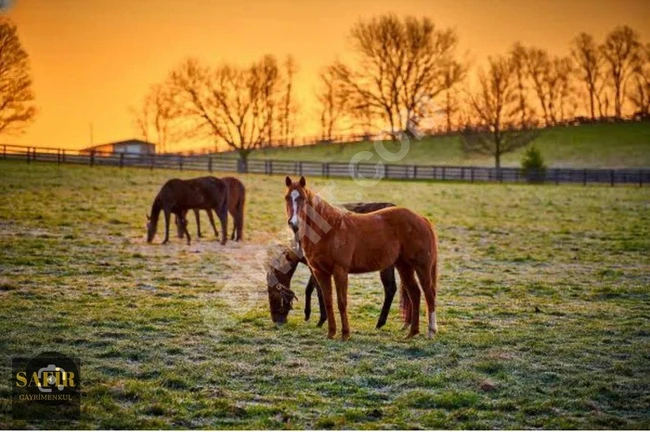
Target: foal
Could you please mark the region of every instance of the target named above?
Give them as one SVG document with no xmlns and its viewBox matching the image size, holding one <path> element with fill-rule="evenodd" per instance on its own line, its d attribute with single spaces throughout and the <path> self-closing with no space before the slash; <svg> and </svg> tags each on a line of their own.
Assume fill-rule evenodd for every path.
<svg viewBox="0 0 650 432">
<path fill-rule="evenodd" d="M 428 334 L 431 338 L 437 331 L 435 303 L 437 280 L 437 237 L 430 222 L 426 219 L 405 208 L 392 207 L 367 214 L 345 213 L 333 207 L 320 197 L 306 188 L 306 180 L 302 176 L 298 182 L 294 182 L 287 175 L 285 182 L 287 189 L 285 196 L 288 223 L 299 239 L 307 262 L 322 289 L 328 321 L 328 338 L 333 338 L 336 333 L 332 294 L 332 278 L 334 278 L 342 327 L 342 340 L 348 340 L 350 335 L 347 307 L 348 274 L 373 272 L 395 265 L 411 302 L 411 313 L 409 337 L 419 334 L 420 290 L 415 278 L 416 273 L 426 300 L 428 320 Z"/>
</svg>

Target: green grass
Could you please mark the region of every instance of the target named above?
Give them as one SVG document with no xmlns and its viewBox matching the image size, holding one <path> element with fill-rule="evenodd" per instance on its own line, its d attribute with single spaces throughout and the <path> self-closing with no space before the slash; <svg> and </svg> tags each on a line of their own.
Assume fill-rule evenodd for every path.
<svg viewBox="0 0 650 432">
<path fill-rule="evenodd" d="M 582 125 L 578 127 L 556 127 L 545 130 L 535 141 L 547 165 L 551 167 L 596 168 L 633 168 L 650 167 L 650 122 L 634 123 Z M 409 144 L 410 148 L 406 157 L 395 164 L 495 166 L 493 158 L 488 156 L 465 155 L 458 136 L 445 136 L 443 137 L 427 137 L 420 140 L 412 139 Z M 359 151 L 369 151 L 376 154 L 373 141 L 347 144 L 325 144 L 293 148 L 257 150 L 250 157 L 260 159 L 347 162 Z M 525 149 L 520 149 L 510 154 L 504 155 L 502 162 L 504 166 L 519 167 Z M 392 152 L 399 152 L 400 143 L 386 142 L 385 147 Z M 379 161 L 376 156 L 369 161 Z"/>
<path fill-rule="evenodd" d="M 0 162 L 0 424 L 2 428 L 55 427 L 89 428 L 342 428 L 583 429 L 650 428 L 650 194 L 646 188 L 384 182 L 366 189 L 350 181 L 336 180 L 334 194 L 341 200 L 389 200 L 413 209 L 435 221 L 440 235 L 441 273 L 439 297 L 439 334 L 433 339 L 404 340 L 396 304 L 384 329 L 374 330 L 382 298 L 378 274 L 356 275 L 350 277 L 351 341 L 326 340 L 325 330 L 303 321 L 302 310 L 307 271 L 302 267 L 293 281 L 300 300 L 285 326 L 277 330 L 270 322 L 260 259 L 271 240 L 287 237 L 282 177 L 241 176 L 249 191 L 244 243 L 219 246 L 203 221 L 205 237 L 188 246 L 176 238 L 167 245 L 145 243 L 145 215 L 161 183 L 169 177 L 193 177 L 200 173 Z M 49 349 L 82 359 L 82 419 L 77 423 L 46 424 L 14 421 L 10 413 L 10 358 L 33 356 Z M 326 184 L 326 179 L 307 179 L 316 191 Z"/>
</svg>

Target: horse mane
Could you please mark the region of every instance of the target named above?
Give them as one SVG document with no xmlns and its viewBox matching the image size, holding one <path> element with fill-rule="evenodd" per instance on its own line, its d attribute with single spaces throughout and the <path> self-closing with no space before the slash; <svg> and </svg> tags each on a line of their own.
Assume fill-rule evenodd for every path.
<svg viewBox="0 0 650 432">
<path fill-rule="evenodd" d="M 294 250 L 286 246 L 282 246 L 278 247 L 271 247 L 268 252 L 268 257 L 265 263 L 265 267 L 267 278 L 267 285 L 272 287 L 279 284 L 289 288 L 291 279 L 296 270 L 297 267 L 303 258 L 299 257 Z"/>
</svg>

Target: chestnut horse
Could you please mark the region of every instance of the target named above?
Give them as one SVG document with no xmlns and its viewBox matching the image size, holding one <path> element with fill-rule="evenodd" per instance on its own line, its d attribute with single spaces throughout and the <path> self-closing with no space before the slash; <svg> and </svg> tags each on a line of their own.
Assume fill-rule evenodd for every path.
<svg viewBox="0 0 650 432">
<path fill-rule="evenodd" d="M 288 247 L 282 250 L 279 256 L 273 258 L 267 269 L 267 287 L 272 321 L 277 324 L 286 324 L 288 314 L 293 308 L 293 300 L 298 298 L 291 289 L 291 281 L 299 263 L 307 265 L 306 260 Z M 384 302 L 376 328 L 380 328 L 385 325 L 396 290 L 394 267 L 390 267 L 381 271 L 380 275 L 384 290 Z M 312 274 L 305 288 L 305 307 L 304 311 L 305 321 L 309 320 L 311 313 L 311 296 L 316 289 L 320 312 L 320 318 L 317 326 L 321 327 L 327 318 L 321 290 Z"/>
<path fill-rule="evenodd" d="M 291 280 L 299 263 L 307 265 L 305 258 L 300 256 L 290 248 L 285 247 L 278 256 L 272 259 L 267 269 L 267 287 L 272 320 L 277 324 L 285 323 L 289 312 L 292 308 L 293 299 L 297 298 L 295 294 L 291 289 Z M 395 273 L 394 266 L 381 271 L 380 276 L 384 291 L 384 303 L 376 326 L 377 330 L 385 325 L 396 290 Z M 304 312 L 306 322 L 311 316 L 311 296 L 316 289 L 320 313 L 318 328 L 328 319 L 326 313 L 321 290 L 316 281 L 315 277 L 311 275 L 305 289 L 305 305 Z M 390 203 L 349 203 L 342 206 L 348 210 L 358 213 L 367 213 L 380 209 L 395 206 Z M 404 293 L 400 292 L 402 313 L 404 313 Z"/>
<path fill-rule="evenodd" d="M 285 246 L 280 254 L 272 259 L 267 269 L 267 287 L 272 319 L 277 325 L 285 323 L 289 312 L 292 308 L 292 301 L 296 298 L 295 294 L 291 289 L 291 279 L 299 263 L 307 265 L 306 260 L 291 249 Z M 395 271 L 392 266 L 380 272 L 380 276 L 384 291 L 384 303 L 376 327 L 379 329 L 385 325 L 396 290 Z M 311 316 L 311 296 L 316 289 L 320 313 L 318 328 L 327 320 L 324 303 L 322 297 L 322 292 L 313 275 L 311 275 L 305 289 L 305 305 L 304 312 L 306 322 Z M 391 203 L 375 202 L 371 203 L 345 203 L 343 207 L 356 213 L 367 213 L 381 209 L 395 206 Z M 403 316 L 405 303 L 403 290 L 400 294 L 400 305 Z"/>
<path fill-rule="evenodd" d="M 350 338 L 350 330 L 347 309 L 348 274 L 374 272 L 395 265 L 411 303 L 410 329 L 408 337 L 413 337 L 419 333 L 420 290 L 415 277 L 417 275 L 426 300 L 428 320 L 428 334 L 431 338 L 437 331 L 435 305 L 437 286 L 437 236 L 430 221 L 405 208 L 392 207 L 365 214 L 355 214 L 337 209 L 306 188 L 306 180 L 302 176 L 298 182 L 294 182 L 287 176 L 284 181 L 287 188 L 285 196 L 288 223 L 298 238 L 306 259 L 323 292 L 328 324 L 328 338 L 333 338 L 336 333 L 332 294 L 332 277 L 336 287 L 338 307 L 341 316 L 342 340 Z"/>
<path fill-rule="evenodd" d="M 151 243 L 156 233 L 160 212 L 164 211 L 165 221 L 165 236 L 163 244 L 169 242 L 169 229 L 170 217 L 172 213 L 180 220 L 189 245 L 191 241 L 187 226 L 187 222 L 184 216 L 188 209 L 210 209 L 215 211 L 220 220 L 223 236 L 221 244 L 226 244 L 228 200 L 228 188 L 224 182 L 218 179 L 209 177 L 186 180 L 172 179 L 164 184 L 154 200 L 151 210 L 151 215 L 147 215 L 148 220 L 147 229 L 147 242 Z"/>
<path fill-rule="evenodd" d="M 231 240 L 239 241 L 243 239 L 243 227 L 245 199 L 245 188 L 243 184 L 239 179 L 232 177 L 224 177 L 220 179 L 227 184 L 229 191 L 229 202 L 228 207 L 234 223 Z M 178 216 L 175 221 L 177 229 L 177 234 L 179 238 L 183 238 L 185 231 Z M 198 209 L 193 209 L 197 226 L 197 236 L 201 239 L 200 218 Z M 218 236 L 211 210 L 206 210 L 209 220 L 217 238 Z M 186 212 L 183 216 L 186 220 Z M 215 178 L 213 177 L 201 177 L 204 178 Z"/>
</svg>

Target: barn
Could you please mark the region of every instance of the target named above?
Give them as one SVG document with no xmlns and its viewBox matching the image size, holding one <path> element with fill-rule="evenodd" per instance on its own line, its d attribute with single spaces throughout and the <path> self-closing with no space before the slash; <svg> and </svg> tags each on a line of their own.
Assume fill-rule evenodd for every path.
<svg viewBox="0 0 650 432">
<path fill-rule="evenodd" d="M 103 154 L 117 154 L 121 153 L 136 154 L 155 154 L 155 144 L 145 141 L 137 139 L 130 139 L 128 140 L 120 141 L 97 145 L 91 147 L 85 148 L 80 151 L 82 153 L 89 153 L 93 152 Z"/>
</svg>

